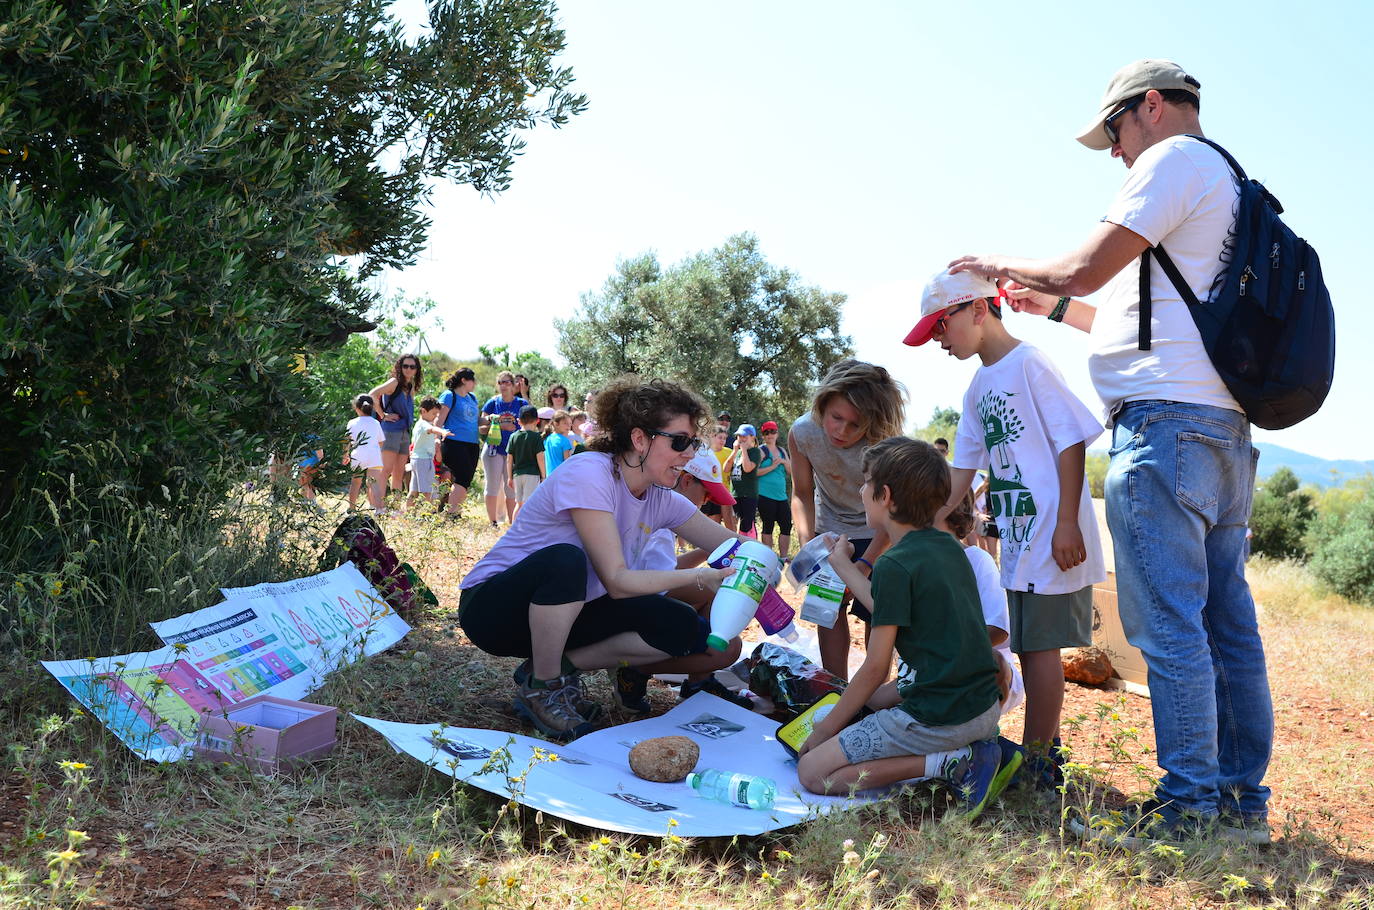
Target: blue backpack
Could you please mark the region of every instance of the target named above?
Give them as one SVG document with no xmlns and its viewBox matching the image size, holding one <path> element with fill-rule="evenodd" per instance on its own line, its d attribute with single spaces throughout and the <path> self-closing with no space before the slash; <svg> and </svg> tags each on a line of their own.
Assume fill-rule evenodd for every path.
<svg viewBox="0 0 1374 910">
<path fill-rule="evenodd" d="M 1210 358 L 1221 379 L 1254 425 L 1271 430 L 1286 428 L 1308 418 L 1322 406 L 1333 379 L 1335 350 L 1334 312 L 1316 251 L 1279 219 L 1284 207 L 1260 182 L 1249 179 L 1237 161 L 1219 145 L 1200 136 L 1190 136 L 1218 150 L 1234 172 L 1240 192 L 1236 223 L 1222 256 L 1227 265 L 1205 302 L 1199 301 L 1161 245 L 1141 254 L 1139 350 L 1150 350 L 1150 257 L 1156 258 L 1188 307 Z"/>
</svg>

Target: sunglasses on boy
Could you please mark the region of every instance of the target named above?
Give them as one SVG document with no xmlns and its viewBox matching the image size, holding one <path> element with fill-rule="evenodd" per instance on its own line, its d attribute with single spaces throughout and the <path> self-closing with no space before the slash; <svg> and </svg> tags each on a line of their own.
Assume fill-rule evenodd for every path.
<svg viewBox="0 0 1374 910">
<path fill-rule="evenodd" d="M 971 305 L 972 301 L 967 301 L 948 309 L 934 324 L 932 328 L 932 335 L 943 335 L 947 328 L 947 322 L 949 318 L 963 309 Z"/>
<path fill-rule="evenodd" d="M 700 449 L 702 444 L 698 438 L 688 433 L 669 433 L 657 430 L 644 430 L 651 437 L 662 437 L 670 440 L 670 445 L 673 451 L 681 453 L 692 447 L 694 451 Z"/>
</svg>

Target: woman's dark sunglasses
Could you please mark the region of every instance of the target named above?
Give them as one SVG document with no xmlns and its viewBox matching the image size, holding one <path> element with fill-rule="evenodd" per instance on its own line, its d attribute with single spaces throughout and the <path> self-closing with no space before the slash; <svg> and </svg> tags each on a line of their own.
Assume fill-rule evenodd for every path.
<svg viewBox="0 0 1374 910">
<path fill-rule="evenodd" d="M 679 453 L 687 450 L 689 446 L 698 451 L 702 444 L 700 439 L 688 433 L 668 433 L 656 430 L 645 430 L 650 437 L 663 437 L 669 439 L 672 450 Z"/>
<path fill-rule="evenodd" d="M 1104 131 L 1113 145 L 1119 143 L 1119 136 L 1114 123 L 1142 102 L 1145 96 L 1142 95 L 1129 102 L 1106 118 L 1103 124 Z"/>
</svg>

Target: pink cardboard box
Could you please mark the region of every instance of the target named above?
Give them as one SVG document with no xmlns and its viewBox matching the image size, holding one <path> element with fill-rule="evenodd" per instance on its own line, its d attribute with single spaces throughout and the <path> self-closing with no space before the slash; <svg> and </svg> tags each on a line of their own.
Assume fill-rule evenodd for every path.
<svg viewBox="0 0 1374 910">
<path fill-rule="evenodd" d="M 330 754 L 336 743 L 337 708 L 261 694 L 233 706 L 227 712 L 202 714 L 200 734 L 195 745 L 196 756 L 211 761 L 234 761 L 270 773 L 298 762 L 304 762 Z"/>
</svg>

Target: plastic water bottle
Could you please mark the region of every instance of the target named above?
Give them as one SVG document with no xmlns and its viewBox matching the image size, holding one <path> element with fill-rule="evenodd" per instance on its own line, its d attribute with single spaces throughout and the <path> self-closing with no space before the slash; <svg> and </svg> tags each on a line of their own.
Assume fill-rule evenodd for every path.
<svg viewBox="0 0 1374 910">
<path fill-rule="evenodd" d="M 712 769 L 690 772 L 686 782 L 703 797 L 726 803 L 758 810 L 764 810 L 773 808 L 776 795 L 776 785 L 771 779 L 742 773 L 734 773 Z"/>
<path fill-rule="evenodd" d="M 728 647 L 729 641 L 740 633 L 754 616 L 767 589 L 779 579 L 780 573 L 777 556 L 771 549 L 756 541 L 732 539 L 726 541 L 712 553 L 709 561 L 713 566 L 734 568 L 734 574 L 725 579 L 718 590 L 712 603 L 710 618 L 711 631 L 707 638 L 708 647 L 722 652 Z"/>
</svg>

